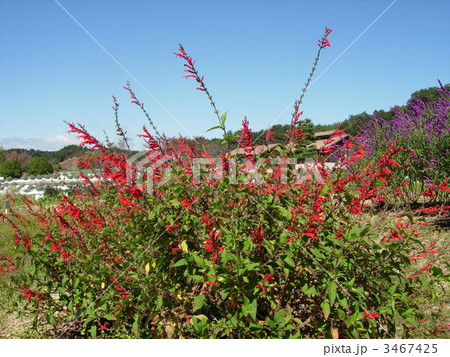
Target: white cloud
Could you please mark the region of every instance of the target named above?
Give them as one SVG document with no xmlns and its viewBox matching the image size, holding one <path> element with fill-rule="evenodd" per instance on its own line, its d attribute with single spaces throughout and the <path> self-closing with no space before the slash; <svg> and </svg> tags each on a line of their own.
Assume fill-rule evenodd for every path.
<svg viewBox="0 0 450 357">
<path fill-rule="evenodd" d="M 48 150 L 58 150 L 68 145 L 74 144 L 76 145 L 80 143 L 76 138 L 63 135 L 57 135 L 53 137 L 39 138 L 0 138 L 0 147 L 3 147 L 4 149 L 21 148 L 27 149 Z"/>
</svg>

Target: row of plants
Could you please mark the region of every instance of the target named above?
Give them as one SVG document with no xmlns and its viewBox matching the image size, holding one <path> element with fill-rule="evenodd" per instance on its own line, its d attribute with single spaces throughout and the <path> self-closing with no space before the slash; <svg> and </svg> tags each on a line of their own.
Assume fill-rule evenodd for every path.
<svg viewBox="0 0 450 357">
<path fill-rule="evenodd" d="M 421 220 L 407 214 L 398 216 L 392 226 L 375 229 L 364 216 L 373 213 L 395 186 L 399 155 L 404 149 L 394 141 L 374 160 L 365 160 L 368 155 L 367 147 L 352 139 L 346 142 L 339 164 L 332 172 L 319 163 L 300 173 L 288 165 L 304 143 L 305 136 L 301 124 L 301 103 L 324 49 L 329 46 L 331 29 L 326 28 L 318 43 L 319 48 L 309 78 L 294 106 L 286 145 L 263 159 L 254 155 L 255 140 L 246 118 L 237 141 L 246 154 L 245 160 L 236 162 L 226 152 L 216 161 L 205 152 L 197 153 L 192 143 L 182 137 L 175 143 L 158 132 L 148 112 L 129 85 L 125 89 L 150 122 L 151 130 L 144 126 L 142 136 L 147 142 L 147 153 L 139 158 L 139 165 L 131 166 L 126 156 L 101 143 L 80 124 L 70 124 L 70 132 L 78 135 L 82 144 L 99 153 L 94 159 L 81 162 L 84 169 L 91 169 L 97 181 L 81 174 L 88 188 L 60 198 L 56 204 L 47 205 L 22 197 L 12 197 L 12 214 L 0 216 L 10 228 L 18 253 L 16 257 L 0 254 L 0 273 L 21 292 L 36 327 L 43 336 L 62 337 L 219 338 L 379 338 L 408 337 L 425 316 L 420 304 L 435 297 L 437 286 L 432 278 L 443 272 L 432 265 L 438 253 L 434 242 L 424 242 L 419 235 Z M 235 139 L 226 129 L 227 113 L 221 114 L 193 60 L 181 44 L 175 55 L 184 61 L 186 76 L 196 81 L 198 90 L 207 94 L 218 121 L 214 128 L 223 131 L 223 146 Z M 126 146 L 128 139 L 118 120 L 119 102 L 113 97 L 117 133 Z M 435 191 L 449 191 L 448 184 L 442 183 Z M 266 143 L 274 138 L 270 128 L 265 134 Z M 17 301 L 11 309 L 21 308 L 23 303 Z"/>
</svg>

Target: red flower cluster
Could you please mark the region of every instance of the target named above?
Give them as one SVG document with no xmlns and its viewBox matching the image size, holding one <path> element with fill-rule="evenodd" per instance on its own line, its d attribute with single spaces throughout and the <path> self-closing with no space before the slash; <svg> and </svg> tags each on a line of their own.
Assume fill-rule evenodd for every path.
<svg viewBox="0 0 450 357">
<path fill-rule="evenodd" d="M 214 263 L 217 263 L 219 256 L 219 252 L 223 252 L 225 248 L 221 247 L 219 239 L 222 234 L 222 232 L 218 231 L 214 228 L 209 230 L 209 237 L 205 240 L 204 247 L 207 251 L 211 253 L 213 257 Z"/>
<path fill-rule="evenodd" d="M 379 313 L 375 312 L 370 312 L 367 310 L 363 312 L 363 317 L 364 317 L 368 319 L 376 319 L 378 317 Z"/>
<path fill-rule="evenodd" d="M 253 243 L 259 246 L 261 246 L 264 244 L 264 240 L 265 234 L 262 225 L 251 230 L 250 235 L 251 233 L 251 239 Z"/>
<path fill-rule="evenodd" d="M 30 289 L 23 285 L 19 285 L 18 287 L 22 294 L 26 299 L 31 300 L 31 298 L 35 297 L 39 298 L 39 304 L 46 299 L 45 298 L 41 293 Z"/>
<path fill-rule="evenodd" d="M 326 47 L 332 46 L 329 40 L 327 38 L 328 36 L 332 31 L 333 30 L 326 27 L 325 30 L 325 32 L 323 36 L 319 41 L 318 39 L 318 46 L 322 49 Z"/>
<path fill-rule="evenodd" d="M 266 290 L 265 285 L 271 281 L 275 280 L 275 278 L 272 274 L 268 273 L 263 280 L 259 281 L 261 282 L 261 284 L 257 284 L 256 287 L 261 289 L 263 294 L 266 294 Z"/>
<path fill-rule="evenodd" d="M 249 127 L 249 122 L 246 117 L 242 122 L 242 128 L 238 142 L 239 142 L 239 147 L 243 148 L 246 153 L 249 154 L 253 151 L 254 147 L 253 140 L 252 131 Z M 253 156 L 249 155 L 248 158 L 252 158 L 253 160 Z"/>
</svg>

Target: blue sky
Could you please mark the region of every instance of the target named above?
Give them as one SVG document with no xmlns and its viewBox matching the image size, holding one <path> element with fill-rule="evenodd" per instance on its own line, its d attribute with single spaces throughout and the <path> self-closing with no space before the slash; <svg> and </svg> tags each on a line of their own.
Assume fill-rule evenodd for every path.
<svg viewBox="0 0 450 357">
<path fill-rule="evenodd" d="M 62 0 L 58 1 L 168 111 L 169 115 L 62 10 L 55 1 L 0 0 L 0 146 L 57 149 L 75 141 L 68 134 L 64 121 L 83 123 L 95 135 L 102 138 L 104 130 L 114 138 L 114 128 L 111 95 L 119 97 L 121 122 L 133 138 L 135 148 L 141 148 L 141 141 L 136 137 L 146 120 L 122 88 L 128 79 L 160 130 L 169 135 L 199 136 L 216 123 L 207 98 L 196 89 L 194 81 L 183 79 L 182 62 L 173 55 L 181 41 L 196 62 L 221 112 L 229 110 L 228 129 L 237 130 L 245 114 L 255 130 L 266 128 L 300 94 L 317 50 L 316 42 L 326 25 L 334 30 L 330 36 L 331 46 L 324 52 L 316 73 L 320 75 L 394 0 L 360 1 L 353 0 L 331 1 L 268 1 L 232 0 L 224 1 Z M 313 84 L 305 97 L 303 105 L 304 117 L 310 118 L 318 125 L 345 120 L 349 115 L 404 104 L 414 90 L 437 85 L 438 78 L 444 83 L 450 82 L 449 0 L 397 0 L 384 15 Z M 290 109 L 274 123 L 285 124 L 289 122 Z M 219 136 L 218 132 L 206 136 Z"/>
</svg>

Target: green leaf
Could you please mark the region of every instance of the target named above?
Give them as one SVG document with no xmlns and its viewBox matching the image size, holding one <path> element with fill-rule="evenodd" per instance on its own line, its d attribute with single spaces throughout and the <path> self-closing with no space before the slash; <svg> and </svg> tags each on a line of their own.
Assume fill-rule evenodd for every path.
<svg viewBox="0 0 450 357">
<path fill-rule="evenodd" d="M 97 336 L 97 327 L 94 325 L 92 325 L 90 329 L 90 333 L 92 338 L 96 338 Z"/>
<path fill-rule="evenodd" d="M 184 258 L 181 259 L 174 264 L 173 267 L 177 267 L 187 265 L 187 260 Z"/>
<path fill-rule="evenodd" d="M 333 281 L 329 281 L 327 284 L 328 296 L 329 302 L 330 300 L 330 305 L 333 305 L 337 295 L 336 293 L 337 287 L 336 283 Z"/>
<path fill-rule="evenodd" d="M 326 258 L 319 250 L 315 248 L 311 248 L 310 250 L 313 255 L 317 258 L 323 261 L 324 260 L 326 260 Z"/>
<path fill-rule="evenodd" d="M 393 295 L 395 293 L 398 286 L 398 284 L 394 284 L 396 285 L 391 286 L 388 290 L 389 295 Z"/>
<path fill-rule="evenodd" d="M 49 323 L 54 326 L 55 324 L 56 326 L 56 320 L 54 316 L 52 315 L 50 315 L 49 318 Z"/>
<path fill-rule="evenodd" d="M 74 286 L 75 289 L 78 285 L 80 281 L 80 280 L 77 276 L 74 280 L 73 286 Z"/>
<path fill-rule="evenodd" d="M 278 209 L 281 215 L 287 219 L 287 220 L 291 220 L 292 215 L 291 214 L 287 209 L 281 206 L 275 205 L 276 206 L 272 206 L 272 208 Z"/>
<path fill-rule="evenodd" d="M 322 195 L 326 195 L 329 191 L 330 190 L 330 186 L 328 185 L 326 185 L 322 188 L 321 193 Z"/>
<path fill-rule="evenodd" d="M 118 319 L 112 314 L 107 314 L 105 317 L 107 320 L 114 321 Z"/>
<path fill-rule="evenodd" d="M 284 262 L 288 264 L 290 266 L 295 268 L 295 264 L 291 257 L 287 256 L 284 260 Z"/>
<path fill-rule="evenodd" d="M 322 310 L 324 314 L 325 319 L 328 319 L 328 315 L 329 316 L 331 311 L 330 306 L 330 305 L 327 299 L 323 301 L 321 305 L 322 309 Z"/>
<path fill-rule="evenodd" d="M 198 310 L 204 305 L 206 297 L 204 294 L 200 294 L 194 299 L 193 306 L 193 310 L 194 312 Z"/>
<path fill-rule="evenodd" d="M 274 321 L 277 323 L 279 323 L 283 320 L 285 316 L 285 311 L 283 310 L 281 310 L 277 312 L 274 317 Z"/>
<path fill-rule="evenodd" d="M 344 296 L 341 300 L 340 298 L 339 301 L 340 306 L 342 306 L 344 308 L 348 308 L 348 303 L 346 298 Z"/>
<path fill-rule="evenodd" d="M 220 121 L 222 129 L 225 125 L 225 121 L 226 123 L 228 111 L 227 111 L 225 112 L 220 116 Z"/>
<path fill-rule="evenodd" d="M 140 337 L 139 327 L 139 323 L 140 317 L 139 319 L 139 314 L 136 314 L 135 319 L 132 326 L 132 331 L 135 337 L 138 338 Z"/>
<path fill-rule="evenodd" d="M 338 309 L 337 312 L 339 319 L 344 320 L 345 320 L 346 316 L 347 316 L 345 312 L 346 311 L 341 310 L 343 309 Z"/>
<path fill-rule="evenodd" d="M 181 242 L 180 245 L 181 250 L 185 253 L 188 253 L 189 249 L 188 248 L 187 243 L 185 240 Z"/>
<path fill-rule="evenodd" d="M 222 299 L 223 300 L 224 300 L 229 296 L 230 292 L 229 290 L 221 290 L 219 293 Z"/>
<path fill-rule="evenodd" d="M 207 132 L 218 129 L 222 129 L 223 127 L 219 125 L 220 126 L 216 126 L 212 127 L 205 132 Z"/>
<path fill-rule="evenodd" d="M 168 202 L 173 206 L 181 206 L 181 204 L 179 200 L 177 199 L 173 199 L 170 201 Z"/>
<path fill-rule="evenodd" d="M 247 298 L 245 298 L 244 301 L 243 309 L 242 310 L 244 314 L 244 315 L 249 316 L 255 321 L 256 320 L 257 308 L 257 299 L 254 299 L 251 303 L 250 300 Z"/>
<path fill-rule="evenodd" d="M 198 254 L 193 253 L 192 256 L 195 262 L 200 268 L 204 268 L 205 266 L 205 264 L 204 259 L 197 255 Z"/>
</svg>

